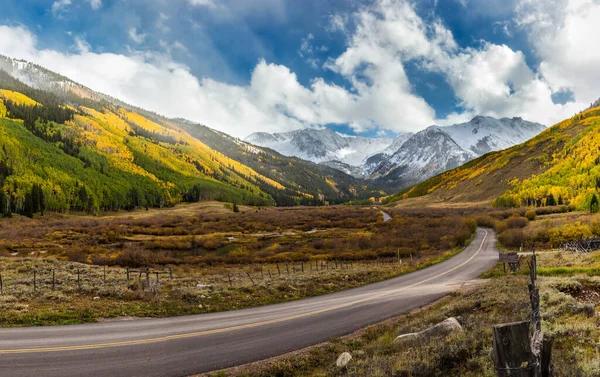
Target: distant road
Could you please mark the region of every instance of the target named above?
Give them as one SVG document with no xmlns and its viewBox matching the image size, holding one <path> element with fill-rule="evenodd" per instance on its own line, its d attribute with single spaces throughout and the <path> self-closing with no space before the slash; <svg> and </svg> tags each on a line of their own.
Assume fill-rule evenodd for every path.
<svg viewBox="0 0 600 377">
<path fill-rule="evenodd" d="M 184 376 L 238 365 L 278 355 L 322 342 L 340 336 L 430 303 L 461 287 L 462 283 L 474 279 L 497 263 L 498 255 L 493 232 L 479 229 L 470 246 L 453 258 L 428 268 L 385 281 L 327 295 L 279 304 L 241 310 L 170 318 L 50 327 L 0 329 L 0 377 L 40 376 L 49 377 L 82 376 L 128 377 L 133 376 Z"/>
<path fill-rule="evenodd" d="M 392 220 L 392 217 L 388 214 L 382 210 L 376 207 L 373 207 L 373 209 L 379 210 L 383 216 L 383 220 L 384 222 L 388 222 Z"/>
</svg>

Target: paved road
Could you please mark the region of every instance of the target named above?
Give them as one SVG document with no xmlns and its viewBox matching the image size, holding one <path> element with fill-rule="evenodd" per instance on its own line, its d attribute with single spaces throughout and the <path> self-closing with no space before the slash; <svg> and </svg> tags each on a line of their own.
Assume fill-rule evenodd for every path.
<svg viewBox="0 0 600 377">
<path fill-rule="evenodd" d="M 380 209 L 376 207 L 372 207 L 374 208 L 372 209 L 379 210 L 383 216 L 383 220 L 384 222 L 388 222 L 392 220 L 392 217 L 387 213 Z"/>
<path fill-rule="evenodd" d="M 229 367 L 274 356 L 341 336 L 429 303 L 460 287 L 463 282 L 476 278 L 483 272 L 494 266 L 498 259 L 494 233 L 479 229 L 471 245 L 458 255 L 440 264 L 409 274 L 385 281 L 337 293 L 280 304 L 236 311 L 180 317 L 56 327 L 0 329 L 0 377 L 41 376 L 50 377 L 81 376 L 145 376 L 182 376 Z"/>
</svg>

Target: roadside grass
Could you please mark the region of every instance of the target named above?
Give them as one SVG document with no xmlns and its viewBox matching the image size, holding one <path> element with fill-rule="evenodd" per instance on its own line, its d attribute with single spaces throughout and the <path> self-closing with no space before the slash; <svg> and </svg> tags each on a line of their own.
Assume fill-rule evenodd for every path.
<svg viewBox="0 0 600 377">
<path fill-rule="evenodd" d="M 416 257 L 411 260 L 403 260 L 401 265 L 397 260 L 377 261 L 319 261 L 273 264 L 262 264 L 226 266 L 172 266 L 174 279 L 170 281 L 168 271 L 164 268 L 157 281 L 152 269 L 147 283 L 145 274 L 131 273 L 129 282 L 124 268 L 95 266 L 82 263 L 60 261 L 48 258 L 12 258 L 0 257 L 0 269 L 3 281 L 3 289 L 0 295 L 0 325 L 5 326 L 59 325 L 91 322 L 122 317 L 161 317 L 204 313 L 239 309 L 288 301 L 335 292 L 387 279 L 418 270 L 446 260 L 460 252 L 463 247 L 431 256 Z M 36 290 L 34 290 L 34 268 L 36 272 Z M 54 270 L 54 291 L 51 283 Z"/>
<path fill-rule="evenodd" d="M 496 324 L 528 320 L 530 311 L 527 289 L 527 276 L 511 275 L 492 279 L 488 282 L 470 289 L 452 294 L 429 307 L 371 327 L 347 337 L 333 339 L 324 345 L 314 347 L 299 356 L 290 355 L 254 364 L 244 367 L 206 374 L 210 376 L 268 377 L 275 376 L 374 376 L 430 377 L 434 376 L 491 377 L 496 376 L 490 356 L 492 335 L 492 327 Z M 553 358 L 557 376 L 591 377 L 600 375 L 600 363 L 598 338 L 600 334 L 593 304 L 580 302 L 572 296 L 558 289 L 569 279 L 553 278 L 540 278 L 542 315 L 545 333 L 555 338 Z M 398 335 L 422 330 L 451 316 L 456 317 L 463 326 L 465 332 L 453 334 L 445 338 L 433 338 L 429 342 L 420 344 L 399 344 L 392 342 Z M 346 370 L 335 367 L 336 357 L 344 351 L 350 352 L 353 358 Z"/>
</svg>

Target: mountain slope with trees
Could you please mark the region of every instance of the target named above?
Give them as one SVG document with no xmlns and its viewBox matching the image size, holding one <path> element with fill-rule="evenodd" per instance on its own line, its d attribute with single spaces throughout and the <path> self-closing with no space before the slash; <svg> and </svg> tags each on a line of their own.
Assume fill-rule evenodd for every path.
<svg viewBox="0 0 600 377">
<path fill-rule="evenodd" d="M 28 86 L 0 68 L 0 212 L 5 215 L 16 213 L 30 215 L 47 211 L 82 211 L 97 213 L 101 211 L 166 206 L 183 201 L 216 200 L 261 206 L 270 205 L 320 204 L 324 200 L 345 201 L 372 194 L 367 188 L 357 185 L 355 178 L 296 159 L 287 158 L 268 151 L 262 151 L 205 127 L 177 122 L 94 92 L 35 65 L 28 68 Z"/>
<path fill-rule="evenodd" d="M 392 197 L 390 201 L 414 198 L 420 198 L 412 202 L 421 203 L 425 202 L 446 205 L 468 204 L 491 205 L 499 207 L 542 206 L 548 205 L 569 204 L 581 209 L 594 209 L 594 197 L 598 202 L 600 185 L 600 107 L 594 107 L 557 124 L 526 142 L 505 150 L 487 154 L 462 166 L 439 175 L 403 191 Z"/>
</svg>

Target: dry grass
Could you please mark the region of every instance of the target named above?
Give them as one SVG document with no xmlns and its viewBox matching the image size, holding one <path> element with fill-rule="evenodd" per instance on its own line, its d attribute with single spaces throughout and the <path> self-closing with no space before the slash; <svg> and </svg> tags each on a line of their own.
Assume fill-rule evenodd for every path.
<svg viewBox="0 0 600 377">
<path fill-rule="evenodd" d="M 437 376 L 496 377 L 490 357 L 492 325 L 529 319 L 529 304 L 525 277 L 513 275 L 494 279 L 488 283 L 443 299 L 429 308 L 402 317 L 396 320 L 369 327 L 358 335 L 335 339 L 324 345 L 310 349 L 301 357 L 283 357 L 251 367 L 213 373 L 208 376 L 237 376 L 241 377 L 292 376 L 390 376 L 423 377 Z M 592 310 L 582 309 L 585 305 L 556 288 L 558 279 L 541 279 L 543 325 L 547 335 L 555 337 L 553 356 L 557 377 L 591 377 L 600 375 L 600 361 L 597 340 L 600 333 Z M 452 316 L 458 318 L 465 331 L 442 338 L 434 338 L 424 344 L 397 344 L 392 341 L 400 334 L 419 331 Z M 344 351 L 351 352 L 353 359 L 346 370 L 335 368 L 335 358 Z"/>
</svg>

